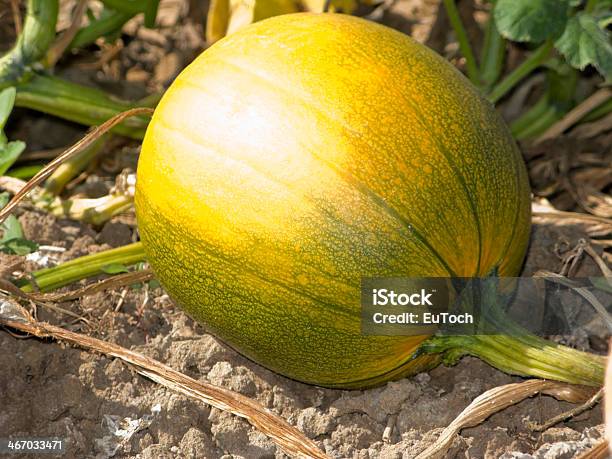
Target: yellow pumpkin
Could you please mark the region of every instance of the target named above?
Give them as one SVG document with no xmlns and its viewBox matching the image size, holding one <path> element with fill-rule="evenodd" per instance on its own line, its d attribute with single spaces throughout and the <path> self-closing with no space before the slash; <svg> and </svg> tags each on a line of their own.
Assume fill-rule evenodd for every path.
<svg viewBox="0 0 612 459">
<path fill-rule="evenodd" d="M 456 69 L 432 51 L 403 34 L 375 23 L 346 15 L 298 13 L 257 22 L 211 46 L 181 73 L 162 99 L 147 130 L 138 167 L 136 207 L 141 237 L 150 263 L 165 289 L 184 309 L 220 339 L 258 363 L 297 380 L 332 387 L 364 387 L 428 368 L 439 361 L 439 357 L 416 352 L 426 336 L 363 336 L 360 326 L 360 279 L 367 276 L 480 276 L 497 269 L 501 275 L 517 275 L 524 257 L 530 226 L 529 189 L 525 166 L 510 133 L 493 108 Z"/>
</svg>

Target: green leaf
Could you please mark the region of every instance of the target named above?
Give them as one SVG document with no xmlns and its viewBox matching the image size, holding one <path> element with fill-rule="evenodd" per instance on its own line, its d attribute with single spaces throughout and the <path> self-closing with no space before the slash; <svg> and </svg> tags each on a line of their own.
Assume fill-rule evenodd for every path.
<svg viewBox="0 0 612 459">
<path fill-rule="evenodd" d="M 15 87 L 8 87 L 0 92 L 0 131 L 4 129 L 4 127 L 13 108 L 14 103 L 16 95 L 16 91 Z"/>
<path fill-rule="evenodd" d="M 0 238 L 0 244 L 5 244 L 9 241 L 16 239 L 23 239 L 24 235 L 21 225 L 18 220 L 14 215 L 9 215 L 0 227 L 4 230 L 2 238 Z"/>
<path fill-rule="evenodd" d="M 44 168 L 44 164 L 34 164 L 13 168 L 11 168 L 7 173 L 7 175 L 13 177 L 18 178 L 22 180 L 28 180 L 30 179 Z"/>
<path fill-rule="evenodd" d="M 593 13 L 600 12 L 604 11 L 605 12 L 609 11 L 612 7 L 612 0 L 598 0 L 595 5 L 594 10 L 593 8 Z"/>
<path fill-rule="evenodd" d="M 109 274 L 116 274 L 125 273 L 129 272 L 128 268 L 123 264 L 119 263 L 112 263 L 101 267 L 101 269 L 104 273 Z"/>
<path fill-rule="evenodd" d="M 570 4 L 570 0 L 498 0 L 494 9 L 494 18 L 501 35 L 513 41 L 538 43 L 550 38 L 555 38 L 562 34 L 567 23 Z"/>
<path fill-rule="evenodd" d="M 150 28 L 155 27 L 156 19 L 157 14 L 159 6 L 159 0 L 147 0 L 144 10 L 145 23 L 145 27 Z"/>
<path fill-rule="evenodd" d="M 604 14 L 597 16 L 597 21 L 598 25 L 600 28 L 605 30 L 608 26 L 612 24 L 612 12 L 608 12 L 607 14 Z"/>
<path fill-rule="evenodd" d="M 6 172 L 17 159 L 25 148 L 25 143 L 21 141 L 7 142 L 6 136 L 3 131 L 5 125 L 12 111 L 14 105 L 16 94 L 16 90 L 13 86 L 0 91 L 0 175 L 4 175 Z"/>
<path fill-rule="evenodd" d="M 1 209 L 7 205 L 10 199 L 10 196 L 8 192 L 4 192 L 0 193 L 0 209 Z"/>
<path fill-rule="evenodd" d="M 17 219 L 14 215 L 9 215 L 0 225 L 0 229 L 4 232 L 0 240 L 0 245 L 12 239 L 19 238 L 23 238 L 23 233 L 21 225 Z M 2 192 L 0 195 L 0 208 L 4 208 L 8 204 L 10 197 L 7 192 Z"/>
<path fill-rule="evenodd" d="M 0 145 L 0 175 L 4 175 L 9 168 L 13 165 L 25 148 L 25 143 L 22 141 L 12 141 L 4 146 Z"/>
<path fill-rule="evenodd" d="M 1 225 L 3 232 L 2 238 L 0 240 L 0 251 L 11 254 L 20 255 L 26 255 L 35 251 L 38 250 L 38 244 L 32 241 L 25 239 L 21 225 L 18 220 L 14 215 L 9 215 L 5 221 Z"/>
<path fill-rule="evenodd" d="M 555 43 L 555 47 L 567 60 L 569 64 L 578 69 L 582 70 L 589 65 L 593 65 L 608 82 L 612 81 L 612 45 L 609 34 L 598 25 L 597 21 L 592 15 L 582 12 L 577 14 L 569 20 L 564 33 Z"/>
<path fill-rule="evenodd" d="M 0 251 L 6 253 L 18 255 L 26 255 L 35 251 L 38 250 L 38 244 L 24 238 L 23 229 L 17 218 L 13 215 L 9 215 L 0 226 L 0 228 L 3 232 L 2 236 L 0 239 Z M 0 208 L 5 207 L 9 200 L 9 194 L 4 192 L 0 194 Z"/>
<path fill-rule="evenodd" d="M 1 250 L 7 253 L 23 256 L 34 252 L 38 250 L 38 244 L 32 241 L 22 238 L 14 238 L 2 243 L 0 250 Z"/>
<path fill-rule="evenodd" d="M 149 281 L 149 288 L 152 289 L 160 288 L 161 286 L 160 282 L 156 279 L 151 279 L 153 280 Z"/>
<path fill-rule="evenodd" d="M 96 20 L 96 16 L 94 12 L 91 8 L 87 7 L 86 14 L 87 18 L 90 23 Z"/>
</svg>

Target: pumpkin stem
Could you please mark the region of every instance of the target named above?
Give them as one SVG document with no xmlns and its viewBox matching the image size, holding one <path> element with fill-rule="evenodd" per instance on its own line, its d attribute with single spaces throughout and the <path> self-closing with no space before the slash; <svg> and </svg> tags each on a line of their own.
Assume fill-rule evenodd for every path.
<svg viewBox="0 0 612 459">
<path fill-rule="evenodd" d="M 576 350 L 532 335 L 514 336 L 501 334 L 497 335 L 449 336 L 435 336 L 423 343 L 420 350 L 425 353 L 443 353 L 444 363 L 453 364 L 461 357 L 465 355 L 471 355 L 481 359 L 498 369 L 510 374 L 535 377 L 591 386 L 598 386 L 603 385 L 605 361 L 604 357 Z"/>
<path fill-rule="evenodd" d="M 535 377 L 591 386 L 599 386 L 603 384 L 605 369 L 605 357 L 573 349 L 537 336 L 513 321 L 500 306 L 501 297 L 492 293 L 499 278 L 493 277 L 494 282 L 485 283 L 490 288 L 479 291 L 483 294 L 482 303 L 488 306 L 481 311 L 482 323 L 475 334 L 451 335 L 436 335 L 423 342 L 419 350 L 419 354 L 442 354 L 443 361 L 448 364 L 453 364 L 464 355 L 472 355 L 509 374 Z"/>
</svg>

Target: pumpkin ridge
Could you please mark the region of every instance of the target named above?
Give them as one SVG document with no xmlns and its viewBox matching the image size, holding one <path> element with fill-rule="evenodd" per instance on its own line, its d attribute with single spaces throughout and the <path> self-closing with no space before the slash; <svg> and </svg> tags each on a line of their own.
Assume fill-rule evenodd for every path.
<svg viewBox="0 0 612 459">
<path fill-rule="evenodd" d="M 480 269 L 482 252 L 482 232 L 479 217 L 478 219 L 477 207 L 472 195 L 469 190 L 465 178 L 454 160 L 452 160 L 452 155 L 450 151 L 435 135 L 430 135 L 432 142 L 437 146 L 438 150 L 445 159 L 447 163 L 452 170 L 460 185 L 463 190 L 468 201 L 478 236 L 478 253 L 475 274 L 479 273 Z M 395 93 L 411 108 L 412 112 L 426 132 L 431 132 L 427 129 L 430 127 L 425 118 L 418 104 L 415 104 L 414 101 L 400 92 Z M 371 56 L 360 49 L 356 49 L 355 53 L 362 53 L 362 56 L 371 61 Z M 411 36 L 406 37 L 413 41 Z M 227 63 L 227 58 L 222 61 Z M 461 73 L 457 71 L 458 74 L 463 77 Z"/>
<path fill-rule="evenodd" d="M 334 117 L 321 108 L 315 105 L 309 100 L 282 86 L 261 74 L 254 71 L 249 67 L 241 65 L 232 60 L 226 59 L 221 59 L 215 56 L 213 60 L 235 68 L 262 81 L 268 85 L 280 90 L 306 104 L 324 117 L 337 124 L 351 134 L 353 139 L 363 142 L 367 146 L 376 151 L 378 146 L 369 141 L 345 121 Z M 438 148 L 439 152 L 453 172 L 468 201 L 478 236 L 478 253 L 476 267 L 476 274 L 480 271 L 482 248 L 482 232 L 476 209 L 476 205 L 466 183 L 465 178 L 461 173 L 455 162 L 451 160 L 451 154 L 447 147 L 434 135 L 430 135 L 431 140 Z M 406 97 L 401 97 L 410 108 L 426 132 L 430 133 L 428 125 L 419 107 Z M 189 85 L 199 89 L 203 89 L 201 86 L 189 79 L 181 80 L 182 85 L 186 82 Z M 444 265 L 445 269 L 453 276 L 455 275 L 448 265 Z M 417 239 L 425 243 L 428 248 L 433 249 L 430 244 L 417 236 Z M 311 152 L 316 159 L 323 162 L 327 161 Z M 413 225 L 408 222 L 409 228 L 412 232 Z M 395 211 L 400 215 L 399 211 Z M 443 259 L 438 256 L 441 261 Z"/>
<path fill-rule="evenodd" d="M 397 221 L 437 259 L 441 265 L 447 272 L 450 277 L 456 277 L 456 273 L 452 270 L 448 264 L 439 253 L 413 224 L 409 221 L 398 211 L 387 203 L 384 198 L 380 196 L 364 184 L 347 174 L 342 174 L 340 170 L 331 163 L 317 155 L 312 150 L 307 148 L 306 150 L 318 161 L 324 164 L 345 182 L 359 191 L 364 196 L 374 203 L 391 217 Z M 165 128 L 177 133 L 191 142 L 182 132 L 170 127 L 172 126 L 158 118 L 157 122 L 165 125 Z M 248 166 L 253 170 L 258 171 L 246 163 L 239 161 L 240 163 Z M 259 171 L 264 177 L 269 178 L 266 174 Z M 198 137 L 199 141 L 206 140 Z M 211 151 L 216 151 L 212 148 Z"/>
<path fill-rule="evenodd" d="M 255 270 L 248 267 L 248 263 L 241 263 L 242 260 L 229 258 L 223 255 L 217 250 L 211 250 L 206 248 L 207 244 L 200 244 L 198 245 L 205 253 L 207 252 L 212 259 L 216 258 L 226 263 L 228 266 L 237 268 L 237 272 L 245 272 L 257 279 L 266 285 L 276 285 L 287 290 L 287 291 L 311 300 L 330 309 L 337 311 L 349 317 L 353 317 L 354 311 L 348 308 L 342 307 L 336 303 L 330 303 L 303 291 L 295 288 L 276 278 L 272 281 L 264 277 Z M 236 294 L 236 296 L 241 297 L 246 300 L 250 300 L 250 297 Z"/>
<path fill-rule="evenodd" d="M 469 189 L 465 178 L 461 172 L 461 170 L 453 159 L 451 151 L 442 143 L 438 137 L 434 135 L 430 135 L 431 140 L 445 160 L 448 165 L 452 170 L 460 185 L 464 192 L 469 205 L 476 229 L 478 237 L 478 252 L 475 275 L 480 271 L 482 251 L 482 233 L 481 226 L 477 211 L 477 206 Z M 418 104 L 401 92 L 396 91 L 395 94 L 404 101 L 427 133 L 431 133 L 429 124 L 423 114 L 423 112 Z M 371 56 L 365 52 L 363 56 L 371 61 Z M 460 78 L 464 76 L 458 71 Z M 355 52 L 362 52 L 359 48 Z M 396 89 L 392 85 L 389 89 Z"/>
<path fill-rule="evenodd" d="M 307 105 L 321 115 L 335 123 L 364 142 L 369 147 L 376 151 L 378 147 L 367 140 L 347 122 L 343 120 L 335 118 L 324 110 L 317 106 L 307 99 L 305 97 L 296 95 L 295 92 L 288 89 L 272 81 L 268 78 L 260 74 L 255 72 L 248 67 L 240 65 L 231 60 L 215 58 L 213 61 L 217 61 L 248 74 L 248 75 L 258 79 L 274 89 L 279 90 L 293 97 L 302 103 Z M 203 87 L 190 79 L 182 79 L 180 84 L 186 84 L 195 88 L 205 91 Z"/>
<path fill-rule="evenodd" d="M 349 221 L 342 220 L 326 209 L 320 206 L 317 201 L 306 195 L 295 191 L 288 182 L 278 180 L 243 160 L 231 157 L 231 160 L 242 165 L 259 174 L 274 183 L 281 184 L 289 190 L 296 196 L 312 203 L 317 210 L 320 210 L 337 222 L 344 225 L 351 225 Z M 424 248 L 437 258 L 441 262 L 441 266 L 452 276 L 454 275 L 448 266 L 428 243 L 419 237 L 420 233 L 416 234 L 417 230 L 398 213 L 399 217 L 390 212 L 389 209 L 396 210 L 387 206 L 382 198 L 372 192 L 372 195 L 381 200 L 384 204 L 378 206 L 382 211 L 394 220 L 400 222 L 402 227 L 407 230 L 407 235 L 411 235 L 424 246 Z M 164 118 L 156 117 L 156 124 L 173 134 L 179 136 L 185 141 L 191 144 L 198 149 L 205 148 L 204 144 L 211 145 L 206 150 L 222 158 L 222 156 L 208 139 L 198 137 L 198 141 L 194 142 L 190 137 L 185 135 L 181 130 L 174 129 L 168 124 Z M 338 175 L 341 176 L 332 166 L 325 164 Z M 331 277 L 336 277 L 331 273 L 323 270 L 323 272 Z M 352 188 L 356 185 L 344 179 Z M 367 196 L 371 202 L 371 197 L 359 190 L 362 195 Z M 410 240 L 407 236 L 405 240 Z M 365 188 L 369 189 L 364 185 Z"/>
<path fill-rule="evenodd" d="M 335 222 L 345 225 L 351 225 L 350 221 L 345 219 L 341 219 L 333 213 L 321 205 L 314 199 L 306 194 L 299 193 L 291 184 L 289 181 L 283 181 L 267 173 L 242 159 L 231 157 L 231 160 L 257 173 L 268 180 L 273 183 L 279 184 L 285 187 L 294 195 L 309 202 L 319 211 L 326 215 Z M 202 138 L 198 137 L 198 142 L 195 142 L 181 131 L 173 128 L 165 119 L 159 117 L 156 120 L 160 127 L 170 132 L 183 138 L 183 140 L 190 143 L 197 148 L 206 148 L 206 150 L 220 157 L 228 158 L 218 153 L 215 145 L 211 143 L 209 139 Z M 204 143 L 208 144 L 210 147 L 205 147 Z"/>
<path fill-rule="evenodd" d="M 440 141 L 438 137 L 432 135 L 431 138 L 433 142 L 438 148 L 440 152 L 445 158 L 448 164 L 464 191 L 475 223 L 478 236 L 478 253 L 476 267 L 476 275 L 480 271 L 482 248 L 482 232 L 479 217 L 478 219 L 477 207 L 472 195 L 469 190 L 465 178 L 456 163 L 452 159 L 450 150 Z M 404 98 L 407 105 L 409 105 L 414 114 L 424 127 L 428 127 L 421 110 L 418 105 L 413 103 L 408 97 Z"/>
<path fill-rule="evenodd" d="M 432 142 L 438 147 L 438 151 L 442 154 L 453 171 L 465 193 L 475 223 L 478 236 L 478 253 L 475 276 L 479 274 L 481 269 L 483 249 L 483 236 L 481 222 L 479 218 L 478 207 L 473 195 L 467 186 L 466 177 L 461 173 L 461 169 L 457 166 L 456 162 L 452 160 L 453 154 L 444 143 L 443 144 L 437 136 L 431 136 Z M 430 132 L 430 126 L 427 122 L 419 105 L 415 104 L 413 100 L 400 91 L 396 91 L 393 93 L 403 100 L 405 104 L 411 108 L 414 115 L 425 129 L 426 132 Z M 506 245 L 496 264 L 499 266 L 506 256 L 514 235 L 515 225 L 513 227 L 511 240 Z M 470 93 L 483 101 L 486 106 L 491 104 L 477 91 L 470 84 L 467 87 Z M 512 159 L 512 166 L 516 173 L 522 159 L 521 157 Z M 520 205 L 516 205 L 513 224 L 516 225 L 520 211 Z M 460 79 L 468 80 L 456 67 L 451 67 Z M 363 56 L 373 62 L 370 54 L 364 53 L 360 48 L 354 51 L 362 54 Z M 416 53 L 426 56 L 425 49 L 414 49 Z M 517 178 L 517 190 L 521 189 L 519 176 Z M 393 90 L 398 88 L 390 85 L 389 89 Z M 414 42 L 412 38 L 408 36 L 403 38 L 408 38 Z M 434 55 L 438 60 L 440 56 Z"/>
<path fill-rule="evenodd" d="M 323 160 L 320 160 L 324 163 L 340 176 L 344 180 L 358 190 L 386 212 L 389 215 L 399 222 L 420 242 L 434 255 L 448 273 L 450 277 L 457 277 L 454 272 L 439 253 L 428 241 L 415 226 L 406 219 L 393 207 L 386 202 L 384 198 L 380 196 L 364 184 L 347 174 L 343 174 L 332 165 Z M 319 157 L 315 155 L 318 160 Z"/>
<path fill-rule="evenodd" d="M 500 256 L 498 260 L 493 268 L 497 270 L 501 265 L 503 261 L 507 256 L 509 250 L 512 244 L 515 235 L 520 213 L 520 205 L 517 205 L 515 211 L 512 228 L 508 239 Z M 515 178 L 517 189 L 520 190 L 521 172 L 520 174 L 521 165 L 520 160 L 523 158 L 519 157 L 516 161 L 513 162 L 514 166 L 515 174 Z M 519 152 L 515 146 L 514 153 L 515 157 L 516 156 L 520 155 L 520 150 Z M 482 273 L 485 275 L 489 275 L 489 273 Z"/>
</svg>

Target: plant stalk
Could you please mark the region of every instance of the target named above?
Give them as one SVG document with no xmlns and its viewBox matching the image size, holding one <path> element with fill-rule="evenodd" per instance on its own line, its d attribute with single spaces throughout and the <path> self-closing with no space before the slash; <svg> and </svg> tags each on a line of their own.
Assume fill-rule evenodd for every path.
<svg viewBox="0 0 612 459">
<path fill-rule="evenodd" d="M 0 58 L 0 89 L 17 84 L 23 76 L 29 66 L 41 60 L 55 39 L 55 30 L 59 8 L 58 0 L 28 0 L 27 11 L 22 31 L 12 49 Z"/>
<path fill-rule="evenodd" d="M 426 353 L 442 353 L 446 363 L 452 364 L 465 355 L 471 355 L 479 358 L 496 368 L 507 373 L 528 377 L 534 377 L 590 386 L 599 386 L 603 384 L 605 368 L 605 357 L 579 351 L 526 333 L 521 335 L 506 334 L 462 336 L 436 336 L 431 338 L 422 345 L 421 350 Z"/>
<path fill-rule="evenodd" d="M 512 72 L 504 79 L 494 87 L 487 97 L 492 103 L 496 103 L 524 78 L 547 60 L 554 44 L 549 40 L 538 48 Z"/>
<path fill-rule="evenodd" d="M 91 161 L 96 157 L 101 150 L 108 137 L 104 135 L 82 151 L 79 154 L 60 165 L 46 181 L 44 187 L 46 191 L 54 195 L 59 195 L 67 184 L 86 168 Z"/>
<path fill-rule="evenodd" d="M 580 123 L 588 122 L 597 120 L 597 119 L 601 118 L 611 112 L 612 112 L 612 98 L 607 101 L 601 104 L 580 120 Z"/>
<path fill-rule="evenodd" d="M 42 269 L 35 271 L 31 274 L 32 281 L 22 280 L 17 285 L 26 293 L 32 292 L 37 289 L 42 292 L 47 292 L 86 278 L 97 275 L 104 274 L 104 268 L 109 265 L 122 264 L 127 266 L 135 264 L 139 262 L 145 261 L 146 257 L 141 241 L 125 246 L 96 253 L 77 258 L 61 264 L 55 267 Z"/>
<path fill-rule="evenodd" d="M 99 125 L 116 115 L 134 107 L 132 103 L 111 98 L 104 92 L 94 88 L 84 86 L 58 78 L 44 75 L 33 74 L 29 80 L 20 84 L 17 88 L 16 106 L 28 108 L 36 110 L 88 126 Z M 138 116 L 126 120 L 112 129 L 113 132 L 142 141 L 148 123 L 147 117 Z"/>
<path fill-rule="evenodd" d="M 595 8 L 599 0 L 587 0 L 587 2 L 584 11 L 588 13 L 591 13 Z"/>
<path fill-rule="evenodd" d="M 504 62 L 506 42 L 499 32 L 494 18 L 493 11 L 496 1 L 491 1 L 492 8 L 486 28 L 484 42 L 481 53 L 480 66 L 480 79 L 481 84 L 485 90 L 489 90 L 497 81 L 501 75 Z"/>
<path fill-rule="evenodd" d="M 120 30 L 126 22 L 132 18 L 133 14 L 120 11 L 110 10 L 105 10 L 107 14 L 95 20 L 86 27 L 79 30 L 68 46 L 68 49 L 81 48 L 89 45 L 95 42 L 99 37 L 107 35 Z"/>
<path fill-rule="evenodd" d="M 149 2 L 149 0 L 102 0 L 102 3 L 106 6 L 114 10 L 118 11 L 132 15 L 132 16 L 144 11 L 145 4 Z"/>
<path fill-rule="evenodd" d="M 91 224 L 95 226 L 99 226 L 111 219 L 112 217 L 128 210 L 133 206 L 133 197 L 125 194 L 111 194 L 98 198 L 82 198 L 63 200 L 57 198 L 48 204 L 43 196 L 41 202 L 43 208 L 58 217 L 66 218 L 83 221 Z"/>
<path fill-rule="evenodd" d="M 549 107 L 549 98 L 548 93 L 544 93 L 536 103 L 523 113 L 510 124 L 510 129 L 512 134 L 516 139 L 520 139 L 524 138 L 523 131 L 530 128 L 547 110 Z"/>
<path fill-rule="evenodd" d="M 117 11 L 129 14 L 133 16 L 143 11 L 145 18 L 145 27 L 152 28 L 155 26 L 155 21 L 159 4 L 159 0 L 102 0 L 104 5 Z"/>
<path fill-rule="evenodd" d="M 469 78 L 472 83 L 478 86 L 480 83 L 478 68 L 474 53 L 472 49 L 464 26 L 456 6 L 455 0 L 444 0 L 444 4 L 448 15 L 449 21 L 454 31 L 458 41 L 460 50 L 466 61 L 466 71 Z"/>
<path fill-rule="evenodd" d="M 561 110 L 557 107 L 551 104 L 547 104 L 543 112 L 530 124 L 517 133 L 514 137 L 518 140 L 528 139 L 537 137 L 543 133 L 555 123 L 563 117 L 565 112 Z"/>
<path fill-rule="evenodd" d="M 539 337 L 519 325 L 506 314 L 503 305 L 513 294 L 505 288 L 498 291 L 499 277 L 488 277 L 483 285 L 479 279 L 475 284 L 484 286 L 470 291 L 467 287 L 462 293 L 464 311 L 478 312 L 479 319 L 475 329 L 466 329 L 461 335 L 439 334 L 428 339 L 420 346 L 419 353 L 432 354 L 441 354 L 445 363 L 452 364 L 465 355 L 470 355 L 480 358 L 494 367 L 507 373 L 528 377 L 534 377 L 590 386 L 602 386 L 605 372 L 605 357 L 576 350 Z"/>
<path fill-rule="evenodd" d="M 22 180 L 27 180 L 31 178 L 39 172 L 45 165 L 39 164 L 35 164 L 33 165 L 29 165 L 13 168 L 12 168 L 5 174 L 8 176 L 18 178 Z"/>
</svg>

